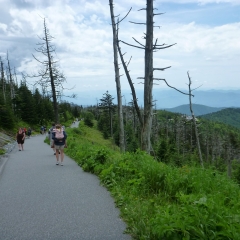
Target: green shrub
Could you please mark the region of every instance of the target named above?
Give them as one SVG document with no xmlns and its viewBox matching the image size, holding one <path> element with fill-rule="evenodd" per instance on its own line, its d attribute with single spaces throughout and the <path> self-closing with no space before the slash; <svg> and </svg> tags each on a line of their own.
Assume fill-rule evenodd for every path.
<svg viewBox="0 0 240 240">
<path fill-rule="evenodd" d="M 87 128 L 80 126 L 79 130 L 69 130 L 69 148 L 66 149 L 67 154 L 76 160 L 83 170 L 98 174 L 102 184 L 108 188 L 121 212 L 121 216 L 127 224 L 127 231 L 135 239 L 168 240 L 177 239 L 217 239 L 221 240 L 228 239 L 240 239 L 240 193 L 239 186 L 228 178 L 226 175 L 211 169 L 204 169 L 193 166 L 183 165 L 192 161 L 190 157 L 185 159 L 179 158 L 179 167 L 176 167 L 176 159 L 170 159 L 175 167 L 164 163 L 155 161 L 151 156 L 139 150 L 133 153 L 120 154 L 103 144 L 110 144 L 107 140 L 101 139 L 97 133 L 93 134 L 94 129 Z M 238 167 L 233 172 L 234 177 L 238 175 Z M 232 162 L 234 166 L 239 163 Z"/>
<path fill-rule="evenodd" d="M 84 124 L 89 127 L 93 127 L 94 125 L 93 121 L 94 119 L 94 115 L 90 112 L 86 112 L 84 115 Z"/>
</svg>

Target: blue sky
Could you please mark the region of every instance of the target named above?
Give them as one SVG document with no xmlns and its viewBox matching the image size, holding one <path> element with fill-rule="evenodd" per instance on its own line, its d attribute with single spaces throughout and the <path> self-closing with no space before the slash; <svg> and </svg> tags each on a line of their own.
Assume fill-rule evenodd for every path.
<svg viewBox="0 0 240 240">
<path fill-rule="evenodd" d="M 168 18 L 168 21 L 177 22 L 184 24 L 194 21 L 196 24 L 212 26 L 216 26 L 236 22 L 240 22 L 240 5 L 234 5 L 230 3 L 223 3 L 219 4 L 213 3 L 201 5 L 197 3 L 189 3 L 183 4 L 179 3 L 164 3 L 160 6 L 165 9 L 166 13 L 164 17 Z"/>
<path fill-rule="evenodd" d="M 90 97 L 97 97 L 93 92 L 99 91 L 103 93 L 107 90 L 112 91 L 116 90 L 114 75 L 112 44 L 112 32 L 110 22 L 109 0 L 57 0 L 53 1 L 45 0 L 0 0 L 0 55 L 4 61 L 8 50 L 11 65 L 15 67 L 20 81 L 22 72 L 29 73 L 35 73 L 41 66 L 32 58 L 32 53 L 41 58 L 34 50 L 39 41 L 38 36 L 43 37 L 43 21 L 41 17 L 46 17 L 47 25 L 50 31 L 51 35 L 55 37 L 54 43 L 56 47 L 56 57 L 67 79 L 66 88 L 74 86 L 74 92 L 80 93 L 79 99 L 82 91 L 89 92 Z M 169 84 L 180 89 L 187 89 L 187 71 L 189 71 L 193 82 L 193 87 L 201 86 L 201 90 L 208 89 L 240 89 L 240 0 L 156 0 L 153 5 L 159 10 L 155 12 L 163 12 L 164 14 L 155 18 L 156 25 L 162 28 L 155 28 L 154 38 L 158 38 L 159 42 L 169 44 L 178 43 L 169 49 L 162 50 L 154 54 L 154 67 L 161 67 L 172 66 L 167 71 L 156 73 L 155 77 L 166 79 Z M 132 24 L 128 21 L 145 22 L 145 11 L 137 11 L 145 6 L 146 0 L 115 0 L 115 15 L 124 16 L 131 6 L 132 10 L 127 18 L 120 25 L 119 38 L 134 45 L 133 36 L 144 44 L 142 37 L 145 30 L 145 26 Z M 143 66 L 144 51 L 121 44 L 121 48 L 125 54 L 126 62 L 133 56 L 129 66 L 136 89 L 142 90 L 143 86 L 137 78 L 143 76 Z M 125 91 L 130 89 L 126 77 L 121 76 L 121 87 Z M 164 83 L 160 81 L 159 85 L 154 85 L 154 89 L 168 89 Z M 31 84 L 35 83 L 33 79 L 26 79 Z M 124 74 L 122 67 L 120 74 Z"/>
</svg>

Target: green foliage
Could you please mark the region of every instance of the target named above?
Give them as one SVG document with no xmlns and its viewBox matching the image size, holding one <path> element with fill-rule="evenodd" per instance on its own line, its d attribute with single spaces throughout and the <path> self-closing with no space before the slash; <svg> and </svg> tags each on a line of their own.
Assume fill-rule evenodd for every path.
<svg viewBox="0 0 240 240">
<path fill-rule="evenodd" d="M 240 186 L 240 162 L 236 160 L 233 160 L 232 163 L 232 170 L 233 168 L 232 172 L 233 178 Z"/>
<path fill-rule="evenodd" d="M 240 191 L 239 186 L 227 178 L 225 173 L 222 174 L 217 171 L 209 169 L 204 170 L 198 167 L 191 167 L 186 165 L 179 168 L 155 161 L 152 157 L 145 153 L 138 150 L 134 153 L 129 153 L 121 154 L 112 148 L 110 141 L 104 140 L 96 130 L 80 125 L 79 129 L 70 129 L 68 133 L 69 137 L 69 147 L 66 151 L 68 155 L 75 159 L 84 170 L 98 175 L 101 181 L 109 190 L 115 199 L 116 205 L 120 208 L 122 217 L 126 222 L 128 226 L 127 232 L 131 234 L 134 239 L 149 239 L 153 240 L 164 239 L 240 239 L 240 202 L 239 204 Z"/>
<path fill-rule="evenodd" d="M 227 108 L 220 111 L 214 113 L 203 115 L 200 117 L 202 118 L 210 120 L 213 122 L 218 122 L 230 125 L 239 129 L 240 129 L 240 123 L 238 119 L 240 119 L 240 108 Z"/>
<path fill-rule="evenodd" d="M 108 139 L 110 136 L 110 131 L 109 118 L 108 114 L 104 113 L 106 114 L 102 114 L 99 119 L 97 125 L 98 130 L 102 132 L 104 137 L 104 139 Z"/>
<path fill-rule="evenodd" d="M 5 153 L 6 151 L 5 150 L 0 148 L 0 155 L 6 154 Z"/>
<path fill-rule="evenodd" d="M 11 107 L 4 105 L 0 105 L 0 127 L 6 129 L 13 129 L 15 125 L 15 120 Z"/>
<path fill-rule="evenodd" d="M 84 115 L 84 121 L 85 125 L 89 127 L 93 127 L 94 125 L 93 121 L 94 119 L 94 115 L 90 112 L 86 112 Z"/>
</svg>

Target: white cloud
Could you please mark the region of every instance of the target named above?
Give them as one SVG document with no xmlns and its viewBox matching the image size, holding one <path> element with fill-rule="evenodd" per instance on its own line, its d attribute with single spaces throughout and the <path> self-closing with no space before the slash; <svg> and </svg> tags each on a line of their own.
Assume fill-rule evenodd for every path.
<svg viewBox="0 0 240 240">
<path fill-rule="evenodd" d="M 38 63 L 32 58 L 31 53 L 35 54 L 34 49 L 39 41 L 38 36 L 43 37 L 43 21 L 41 17 L 45 17 L 50 33 L 54 38 L 53 42 L 56 47 L 57 58 L 68 80 L 68 86 L 76 85 L 76 90 L 102 88 L 115 89 L 112 44 L 112 33 L 108 1 L 88 1 L 82 0 L 78 3 L 65 0 L 49 2 L 45 7 L 41 1 L 28 1 L 32 6 L 28 8 L 21 8 L 9 4 L 9 15 L 12 19 L 7 24 L 0 21 L 0 52 L 9 51 L 10 60 L 14 59 L 18 66 L 17 70 L 31 72 L 38 68 Z M 168 44 L 177 43 L 174 47 L 154 53 L 154 66 L 159 67 L 173 66 L 164 72 L 155 73 L 156 77 L 166 78 L 172 86 L 184 87 L 187 80 L 186 72 L 189 70 L 193 79 L 207 88 L 215 87 L 217 82 L 221 88 L 232 87 L 240 87 L 240 73 L 238 65 L 240 52 L 240 22 L 223 24 L 215 26 L 199 24 L 192 22 L 185 24 L 174 22 L 164 24 L 160 29 L 155 28 L 154 36 L 159 39 L 159 44 L 164 43 Z M 130 24 L 128 20 L 139 21 L 145 21 L 145 12 L 136 10 L 145 6 L 145 1 L 122 0 L 124 1 L 115 1 L 115 15 L 119 14 L 123 17 L 127 12 L 130 6 L 133 5 L 133 9 L 127 19 L 120 24 L 119 38 L 132 44 L 137 45 L 131 37 L 134 37 L 144 44 L 144 39 L 140 39 L 145 31 L 145 26 Z M 142 77 L 144 68 L 144 51 L 121 44 L 122 51 L 126 53 L 125 58 L 126 62 L 132 57 L 129 69 L 137 88 L 143 88 L 138 83 L 137 77 Z M 123 75 L 121 84 L 122 88 L 129 89 L 126 79 Z M 197 1 L 179 0 L 178 3 L 191 2 L 208 3 L 211 1 Z M 240 1 L 224 1 L 224 2 L 235 3 Z M 158 87 L 164 87 L 165 83 L 161 83 Z M 123 74 L 123 68 L 120 73 Z"/>
</svg>

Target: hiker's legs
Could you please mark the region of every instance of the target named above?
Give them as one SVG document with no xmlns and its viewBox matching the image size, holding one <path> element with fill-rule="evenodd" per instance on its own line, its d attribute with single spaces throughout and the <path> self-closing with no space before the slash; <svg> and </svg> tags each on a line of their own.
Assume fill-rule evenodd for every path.
<svg viewBox="0 0 240 240">
<path fill-rule="evenodd" d="M 59 151 L 58 150 L 59 146 L 55 146 L 56 150 L 56 156 L 57 164 L 59 161 Z"/>
<path fill-rule="evenodd" d="M 55 154 L 56 150 L 54 144 L 54 140 L 52 138 L 50 141 L 50 145 L 54 152 Z M 52 147 L 53 145 L 53 149 Z"/>
<path fill-rule="evenodd" d="M 64 158 L 64 147 L 63 145 L 60 149 L 61 160 L 61 164 L 63 162 Z"/>
</svg>

